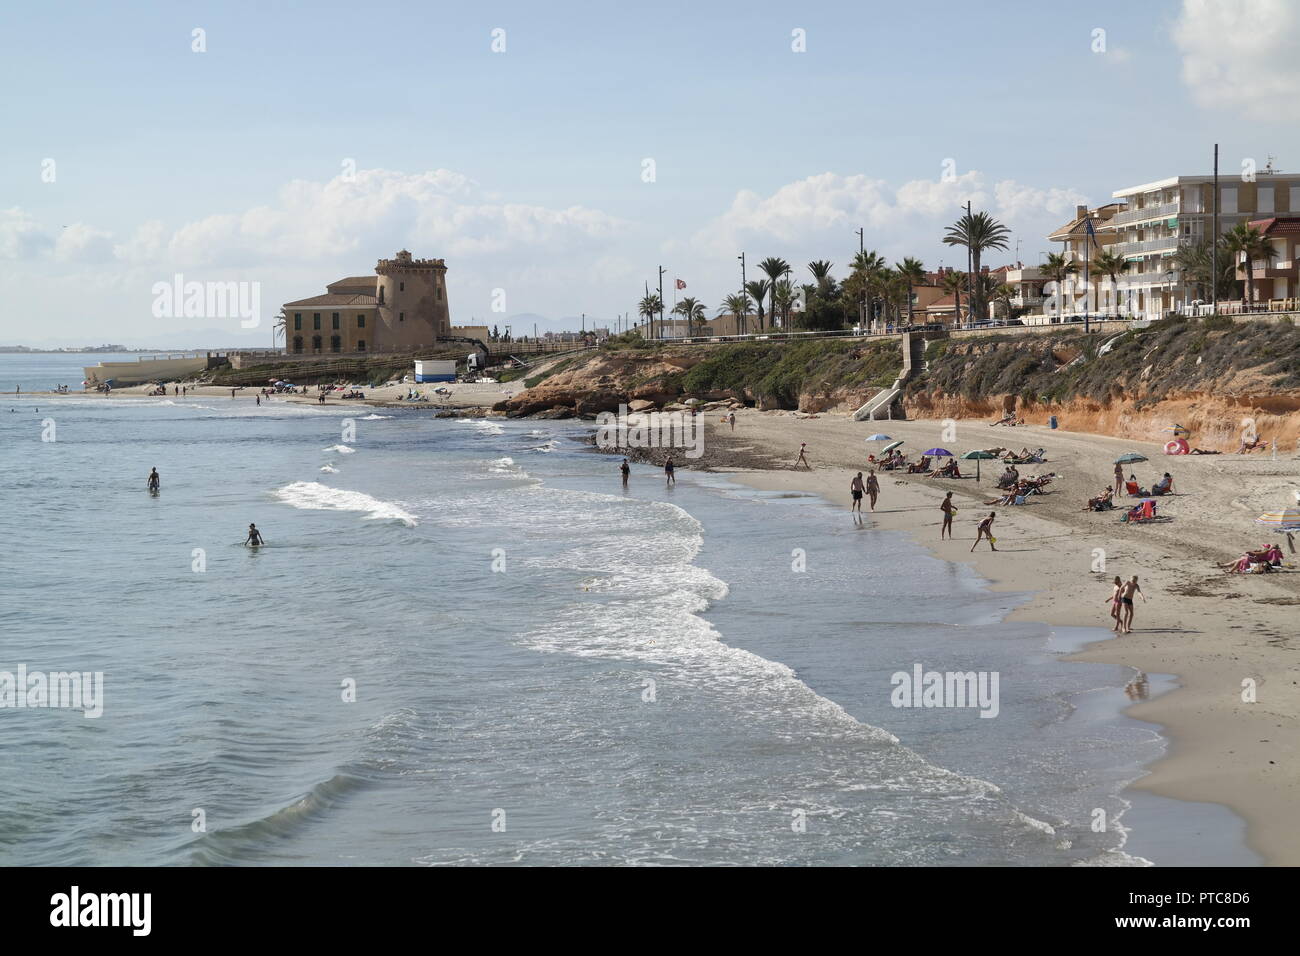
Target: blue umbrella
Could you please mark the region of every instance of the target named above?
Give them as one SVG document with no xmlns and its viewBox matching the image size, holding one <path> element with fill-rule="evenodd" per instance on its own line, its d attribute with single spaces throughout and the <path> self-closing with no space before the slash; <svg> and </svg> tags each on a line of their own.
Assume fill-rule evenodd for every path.
<svg viewBox="0 0 1300 956">
<path fill-rule="evenodd" d="M 890 436 L 880 433 L 876 433 L 864 440 L 868 442 L 873 441 L 887 441 L 892 440 Z"/>
<path fill-rule="evenodd" d="M 937 457 L 954 457 L 953 453 L 946 449 L 936 447 L 928 450 L 924 454 L 928 456 Z"/>
</svg>

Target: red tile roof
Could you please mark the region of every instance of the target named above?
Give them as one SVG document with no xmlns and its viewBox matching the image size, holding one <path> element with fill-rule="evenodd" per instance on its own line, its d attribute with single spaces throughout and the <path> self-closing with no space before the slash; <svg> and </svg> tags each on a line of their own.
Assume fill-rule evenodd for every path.
<svg viewBox="0 0 1300 956">
<path fill-rule="evenodd" d="M 378 303 L 377 297 L 372 295 L 349 293 L 329 293 L 291 302 L 284 303 L 284 308 L 295 307 L 326 307 L 333 306 L 357 308 L 362 307 L 375 307 Z"/>
</svg>

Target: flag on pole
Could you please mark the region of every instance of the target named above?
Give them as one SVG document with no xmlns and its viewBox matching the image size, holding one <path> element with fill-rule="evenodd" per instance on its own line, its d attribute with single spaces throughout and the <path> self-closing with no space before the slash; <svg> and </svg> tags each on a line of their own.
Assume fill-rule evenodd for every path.
<svg viewBox="0 0 1300 956">
<path fill-rule="evenodd" d="M 1092 221 L 1089 217 L 1085 222 L 1087 235 L 1092 242 L 1094 246 L 1099 246 L 1096 236 Z"/>
<path fill-rule="evenodd" d="M 676 284 L 676 289 L 680 290 L 686 288 L 686 283 L 679 278 L 675 280 Z"/>
</svg>

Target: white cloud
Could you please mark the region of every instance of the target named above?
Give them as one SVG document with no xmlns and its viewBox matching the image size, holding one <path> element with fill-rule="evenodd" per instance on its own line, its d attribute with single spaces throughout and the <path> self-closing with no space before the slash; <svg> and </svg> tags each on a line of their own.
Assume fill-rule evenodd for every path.
<svg viewBox="0 0 1300 956">
<path fill-rule="evenodd" d="M 54 247 L 54 256 L 64 262 L 99 263 L 112 261 L 115 256 L 112 237 L 109 232 L 78 222 L 65 227 L 60 233 Z"/>
<path fill-rule="evenodd" d="M 1300 119 L 1300 100 L 1295 93 L 1300 84 L 1300 7 L 1292 0 L 1185 0 L 1173 33 L 1183 57 L 1182 77 L 1199 106 L 1235 110 L 1250 119 L 1279 122 Z"/>
<path fill-rule="evenodd" d="M 16 207 L 0 211 L 0 259 L 19 259 L 32 257 L 50 249 L 53 243 L 46 230 L 38 224 L 31 215 Z"/>
</svg>

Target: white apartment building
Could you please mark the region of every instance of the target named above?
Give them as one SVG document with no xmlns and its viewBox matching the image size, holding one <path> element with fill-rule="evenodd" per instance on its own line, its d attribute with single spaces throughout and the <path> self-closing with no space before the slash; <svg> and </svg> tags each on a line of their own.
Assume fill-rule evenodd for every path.
<svg viewBox="0 0 1300 956">
<path fill-rule="evenodd" d="M 1099 236 L 1106 233 L 1111 249 L 1129 261 L 1128 270 L 1119 278 L 1124 307 L 1147 318 L 1158 318 L 1174 311 L 1192 311 L 1196 292 L 1173 265 L 1173 257 L 1180 244 L 1197 242 L 1212 235 L 1214 178 L 1208 175 L 1179 176 L 1114 191 L 1113 197 L 1126 203 L 1123 209 L 1095 228 Z M 1219 229 L 1220 235 L 1242 222 L 1300 213 L 1300 175 L 1264 170 L 1255 172 L 1252 178 L 1232 174 L 1219 176 Z"/>
</svg>

